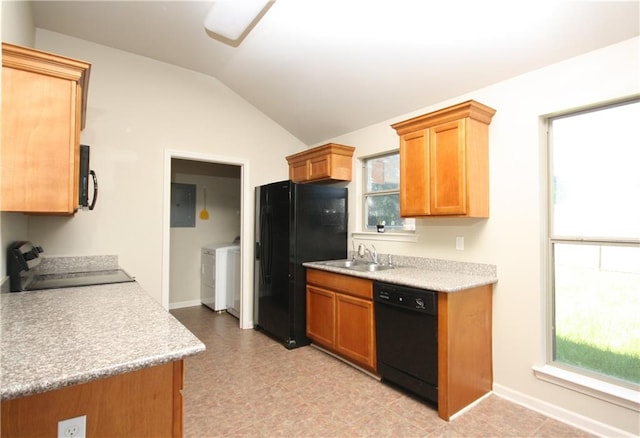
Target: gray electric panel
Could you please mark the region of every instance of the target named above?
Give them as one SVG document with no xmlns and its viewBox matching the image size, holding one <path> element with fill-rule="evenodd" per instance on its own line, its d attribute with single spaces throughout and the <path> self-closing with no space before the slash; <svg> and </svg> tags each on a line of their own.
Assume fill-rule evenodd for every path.
<svg viewBox="0 0 640 438">
<path fill-rule="evenodd" d="M 195 227 L 196 192 L 196 185 L 192 184 L 176 183 L 171 183 L 171 200 L 170 223 L 170 227 Z"/>
</svg>

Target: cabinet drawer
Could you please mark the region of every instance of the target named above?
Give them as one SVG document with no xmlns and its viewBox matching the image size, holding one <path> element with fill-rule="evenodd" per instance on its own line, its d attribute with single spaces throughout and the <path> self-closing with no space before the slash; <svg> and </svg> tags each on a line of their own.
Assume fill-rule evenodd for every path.
<svg viewBox="0 0 640 438">
<path fill-rule="evenodd" d="M 313 269 L 307 269 L 307 283 L 311 284 L 361 298 L 372 300 L 373 294 L 372 281 L 360 278 Z"/>
</svg>

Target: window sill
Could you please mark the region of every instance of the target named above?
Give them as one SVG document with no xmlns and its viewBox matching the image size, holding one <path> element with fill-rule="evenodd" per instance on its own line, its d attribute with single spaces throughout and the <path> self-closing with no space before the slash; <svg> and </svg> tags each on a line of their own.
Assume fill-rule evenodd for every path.
<svg viewBox="0 0 640 438">
<path fill-rule="evenodd" d="M 361 239 L 381 241 L 415 242 L 419 241 L 418 240 L 418 236 L 414 233 L 399 233 L 387 232 L 383 233 L 371 232 L 352 232 L 352 238 L 357 239 Z"/>
<path fill-rule="evenodd" d="M 551 365 L 533 366 L 534 375 L 539 379 L 554 384 L 600 399 L 640 413 L 640 391 L 631 389 L 596 379 L 560 368 Z"/>
</svg>

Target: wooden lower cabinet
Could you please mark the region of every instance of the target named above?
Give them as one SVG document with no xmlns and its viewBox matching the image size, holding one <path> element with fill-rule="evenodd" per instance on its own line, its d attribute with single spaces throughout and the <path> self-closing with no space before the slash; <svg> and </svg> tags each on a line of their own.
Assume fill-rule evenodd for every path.
<svg viewBox="0 0 640 438">
<path fill-rule="evenodd" d="M 448 421 L 453 415 L 491 391 L 493 382 L 492 365 L 492 284 L 449 293 L 438 292 L 438 415 Z M 307 336 L 316 344 L 367 370 L 377 373 L 376 339 L 372 281 L 313 269 L 307 269 Z"/>
<path fill-rule="evenodd" d="M 372 297 L 372 281 L 313 269 L 307 269 L 307 336 L 316 344 L 375 374 L 377 367 L 377 359 L 375 345 L 375 330 L 374 311 Z"/>
<path fill-rule="evenodd" d="M 492 391 L 493 376 L 492 371 L 492 284 L 451 293 L 438 293 L 438 415 L 447 421 L 454 414 L 486 394 Z"/>
<path fill-rule="evenodd" d="M 58 421 L 66 419 L 86 415 L 86 436 L 91 438 L 104 437 L 182 437 L 183 425 L 182 410 L 183 360 L 173 362 L 42 393 L 1 402 L 1 420 L 0 432 L 2 438 L 19 437 L 57 437 Z"/>
</svg>

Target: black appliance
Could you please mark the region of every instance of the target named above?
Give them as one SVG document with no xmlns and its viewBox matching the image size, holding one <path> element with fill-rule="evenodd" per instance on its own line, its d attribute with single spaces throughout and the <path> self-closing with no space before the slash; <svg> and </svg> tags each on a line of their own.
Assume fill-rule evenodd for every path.
<svg viewBox="0 0 640 438">
<path fill-rule="evenodd" d="M 346 258 L 347 250 L 348 196 L 347 189 L 323 185 L 300 184 L 289 181 L 281 181 L 256 188 L 255 257 L 254 323 L 256 329 L 263 330 L 290 349 L 310 344 L 310 340 L 306 336 L 306 271 L 302 262 Z"/>
<path fill-rule="evenodd" d="M 98 186 L 96 173 L 92 170 L 90 170 L 90 146 L 86 145 L 80 145 L 80 165 L 79 188 L 79 207 L 85 209 L 93 210 L 97 200 Z M 89 177 L 92 177 L 93 187 L 93 195 L 91 203 L 89 205 Z"/>
<path fill-rule="evenodd" d="M 33 269 L 41 263 L 40 254 L 44 252 L 43 248 L 26 241 L 18 241 L 9 245 L 7 252 L 7 272 L 10 278 L 10 292 L 17 292 L 21 291 L 83 286 L 129 282 L 136 280 L 121 269 L 117 269 L 49 274 L 36 274 Z"/>
<path fill-rule="evenodd" d="M 437 331 L 437 292 L 378 282 L 373 283 L 377 357 L 377 370 L 383 379 L 409 391 L 437 405 L 438 395 L 438 354 Z"/>
</svg>

